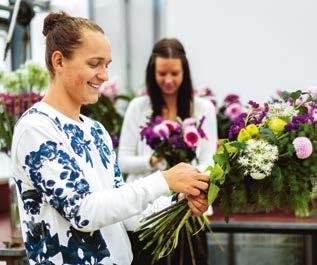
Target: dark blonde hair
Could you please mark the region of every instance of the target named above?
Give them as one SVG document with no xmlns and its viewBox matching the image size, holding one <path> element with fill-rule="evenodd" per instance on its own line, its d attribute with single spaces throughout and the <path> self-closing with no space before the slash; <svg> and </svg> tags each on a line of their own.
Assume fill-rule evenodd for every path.
<svg viewBox="0 0 317 265">
<path fill-rule="evenodd" d="M 150 56 L 146 70 L 146 83 L 147 91 L 149 95 L 151 102 L 153 110 L 153 117 L 158 115 L 162 115 L 162 109 L 165 104 L 162 94 L 161 90 L 156 81 L 155 74 L 156 69 L 155 64 L 156 58 L 177 58 L 181 60 L 183 71 L 183 81 L 179 88 L 177 96 L 177 115 L 183 119 L 184 119 L 190 116 L 190 109 L 193 96 L 193 89 L 189 65 L 183 45 L 176 39 L 169 39 L 165 38 L 160 40 L 154 45 L 151 56 Z"/>
<path fill-rule="evenodd" d="M 81 39 L 82 29 L 89 29 L 94 31 L 98 31 L 104 34 L 104 32 L 101 27 L 91 20 L 79 17 L 73 17 L 62 11 L 63 12 L 51 13 L 47 15 L 44 21 L 42 33 L 46 38 L 46 50 L 45 55 L 46 65 L 52 78 L 55 74 L 51 59 L 53 52 L 57 50 L 61 52 L 65 58 L 70 58 L 72 56 L 74 49 L 78 48 L 82 43 Z"/>
</svg>

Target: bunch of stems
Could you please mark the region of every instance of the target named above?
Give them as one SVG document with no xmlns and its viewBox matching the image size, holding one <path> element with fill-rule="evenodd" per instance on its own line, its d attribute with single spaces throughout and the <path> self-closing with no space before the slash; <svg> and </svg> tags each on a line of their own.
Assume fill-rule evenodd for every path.
<svg viewBox="0 0 317 265">
<path fill-rule="evenodd" d="M 163 257 L 167 256 L 173 252 L 178 245 L 180 234 L 184 237 L 184 234 L 187 239 L 192 259 L 192 264 L 195 265 L 195 257 L 193 248 L 192 237 L 193 236 L 202 230 L 208 229 L 208 231 L 212 232 L 209 226 L 209 221 L 207 217 L 203 215 L 198 217 L 192 217 L 192 212 L 187 203 L 187 199 L 184 199 L 164 209 L 145 218 L 141 221 L 141 225 L 137 228 L 136 232 L 139 232 L 139 240 L 147 242 L 143 249 L 153 248 L 152 254 L 153 256 L 152 264 Z"/>
</svg>

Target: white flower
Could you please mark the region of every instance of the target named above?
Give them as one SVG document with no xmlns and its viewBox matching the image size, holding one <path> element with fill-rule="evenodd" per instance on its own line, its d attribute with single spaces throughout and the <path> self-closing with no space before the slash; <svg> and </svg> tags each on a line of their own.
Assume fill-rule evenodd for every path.
<svg viewBox="0 0 317 265">
<path fill-rule="evenodd" d="M 269 106 L 269 110 L 267 116 L 267 118 L 290 118 L 298 113 L 298 112 L 294 107 L 289 104 L 285 102 L 278 102 L 274 103 Z"/>
<path fill-rule="evenodd" d="M 262 179 L 265 177 L 270 175 L 275 162 L 278 158 L 278 150 L 277 146 L 271 144 L 263 140 L 259 140 L 251 139 L 246 142 L 247 146 L 245 150 L 243 151 L 243 155 L 238 159 L 238 163 L 243 167 L 244 171 L 243 170 L 244 175 L 249 175 L 255 179 Z"/>
<path fill-rule="evenodd" d="M 254 179 L 259 180 L 264 178 L 267 176 L 263 173 L 256 172 L 252 173 L 249 175 Z"/>
</svg>

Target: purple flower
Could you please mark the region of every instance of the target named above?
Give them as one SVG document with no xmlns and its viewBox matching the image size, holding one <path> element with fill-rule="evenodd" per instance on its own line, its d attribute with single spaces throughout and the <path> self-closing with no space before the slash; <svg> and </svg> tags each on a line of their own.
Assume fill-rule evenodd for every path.
<svg viewBox="0 0 317 265">
<path fill-rule="evenodd" d="M 288 123 L 285 127 L 286 131 L 290 131 L 295 130 L 295 131 L 299 130 L 300 124 L 305 123 L 313 123 L 314 119 L 314 118 L 311 114 L 307 114 L 305 115 L 297 115 L 292 117 L 292 121 Z"/>
<path fill-rule="evenodd" d="M 158 115 L 158 117 L 157 115 L 154 119 L 154 123 L 156 124 L 160 124 L 163 120 L 163 118 L 162 117 Z"/>
<path fill-rule="evenodd" d="M 305 159 L 309 157 L 312 154 L 313 148 L 312 144 L 309 138 L 305 137 L 298 137 L 293 140 L 293 145 L 295 149 L 296 153 L 296 156 L 300 159 Z"/>
<path fill-rule="evenodd" d="M 247 117 L 247 113 L 241 113 L 239 117 L 234 121 L 229 130 L 229 138 L 231 141 L 236 139 L 239 133 L 242 128 L 245 128 L 245 123 L 244 119 Z"/>
<path fill-rule="evenodd" d="M 197 130 L 201 138 L 206 139 L 208 139 L 206 134 L 204 130 L 202 128 L 204 122 L 206 118 L 207 117 L 203 115 L 199 122 L 199 124 L 197 128 Z"/>
<path fill-rule="evenodd" d="M 261 123 L 266 116 L 268 111 L 269 111 L 269 106 L 266 102 L 264 105 L 264 107 L 259 107 L 255 109 L 253 109 L 252 113 L 250 115 L 249 119 L 249 123 L 251 123 L 257 125 Z"/>
<path fill-rule="evenodd" d="M 176 148 L 180 148 L 183 147 L 182 140 L 180 139 L 180 135 L 178 134 L 176 134 L 172 136 L 171 139 L 172 143 Z"/>
<path fill-rule="evenodd" d="M 250 100 L 249 100 L 248 104 L 253 108 L 255 109 L 259 108 L 259 104 L 254 101 Z"/>
<path fill-rule="evenodd" d="M 229 94 L 225 97 L 224 101 L 225 105 L 229 106 L 230 105 L 236 103 L 240 103 L 240 99 L 239 95 L 232 93 L 230 94 Z"/>
<path fill-rule="evenodd" d="M 114 133 L 110 133 L 110 136 L 112 140 L 113 146 L 113 148 L 117 148 L 119 144 L 119 139 L 118 135 Z"/>
</svg>

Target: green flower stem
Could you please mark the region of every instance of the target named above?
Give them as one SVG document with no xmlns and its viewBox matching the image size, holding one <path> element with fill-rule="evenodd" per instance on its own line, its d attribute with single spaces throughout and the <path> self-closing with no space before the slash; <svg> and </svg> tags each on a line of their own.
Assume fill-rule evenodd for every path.
<svg viewBox="0 0 317 265">
<path fill-rule="evenodd" d="M 179 224 L 186 213 L 188 211 L 185 209 L 183 209 L 182 212 L 175 216 L 175 217 L 172 221 L 174 222 L 171 224 L 166 225 L 166 230 L 165 228 L 166 233 L 160 233 L 162 234 L 161 235 L 165 237 L 165 240 L 161 242 L 162 243 L 157 245 L 157 249 L 161 248 L 165 243 L 166 242 L 170 240 L 173 241 L 174 236 L 173 235 L 174 231 L 175 233 L 175 229 Z M 159 236 L 160 234 L 159 234 L 157 233 L 155 234 Z"/>
<path fill-rule="evenodd" d="M 142 225 L 136 229 L 136 232 L 141 230 L 145 227 L 159 219 L 163 216 L 169 213 L 174 211 L 174 209 L 180 207 L 180 205 L 187 204 L 187 200 L 185 199 L 184 199 L 160 211 L 149 216 L 145 218 L 141 221 Z"/>
<path fill-rule="evenodd" d="M 143 240 L 147 238 L 153 234 L 158 234 L 158 231 L 161 231 L 163 227 L 164 228 L 167 230 L 168 230 L 170 226 L 169 224 L 178 221 L 174 219 L 179 215 L 181 216 L 181 212 L 187 207 L 180 207 L 179 209 L 175 210 L 175 212 L 170 213 L 163 217 L 162 216 L 162 220 L 159 221 L 155 227 L 150 226 L 149 228 L 148 226 L 146 231 L 139 236 L 140 240 Z"/>
<path fill-rule="evenodd" d="M 188 219 L 192 212 L 190 209 L 189 209 L 185 215 L 182 219 L 180 223 L 176 229 L 175 232 L 174 245 L 173 243 L 174 248 L 176 248 L 178 243 L 178 241 L 179 233 L 181 229 L 184 225 Z"/>
<path fill-rule="evenodd" d="M 224 249 L 221 243 L 214 234 L 210 227 L 210 222 L 207 216 L 203 215 L 202 218 L 204 219 L 205 223 L 209 224 L 206 226 L 211 235 L 212 239 L 216 242 L 216 244 L 221 251 L 224 252 Z"/>
<path fill-rule="evenodd" d="M 192 243 L 190 231 L 190 226 L 189 222 L 186 222 L 186 224 L 185 228 L 189 246 L 190 254 L 191 254 L 192 264 L 195 265 L 196 265 L 195 256 L 195 255 Z"/>
</svg>

